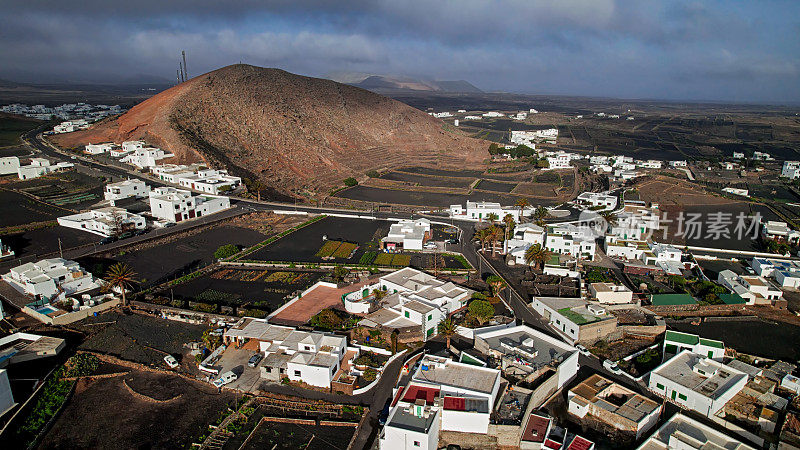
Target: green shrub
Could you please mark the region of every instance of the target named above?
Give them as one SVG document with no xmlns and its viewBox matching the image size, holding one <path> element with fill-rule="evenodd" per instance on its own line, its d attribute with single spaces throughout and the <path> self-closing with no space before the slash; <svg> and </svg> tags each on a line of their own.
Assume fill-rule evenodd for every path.
<svg viewBox="0 0 800 450">
<path fill-rule="evenodd" d="M 233 244 L 227 244 L 221 246 L 215 251 L 214 255 L 215 259 L 224 259 L 232 256 L 239 252 L 239 247 Z"/>
<path fill-rule="evenodd" d="M 356 179 L 352 177 L 347 177 L 349 178 L 344 179 L 344 183 L 347 187 L 351 187 L 355 186 L 359 184 L 357 180 Z"/>
<path fill-rule="evenodd" d="M 371 178 L 377 178 L 381 175 L 375 170 L 370 170 L 366 172 L 366 175 Z"/>
</svg>

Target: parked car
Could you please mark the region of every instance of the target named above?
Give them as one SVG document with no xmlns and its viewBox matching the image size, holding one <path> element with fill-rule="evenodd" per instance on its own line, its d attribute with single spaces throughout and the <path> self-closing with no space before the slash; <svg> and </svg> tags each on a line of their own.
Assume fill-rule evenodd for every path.
<svg viewBox="0 0 800 450">
<path fill-rule="evenodd" d="M 218 378 L 214 380 L 212 384 L 216 387 L 220 387 L 224 385 L 228 384 L 238 379 L 238 375 L 231 371 L 229 371 L 224 373 Z"/>
<path fill-rule="evenodd" d="M 422 246 L 426 249 L 435 249 L 437 248 L 437 244 L 434 242 L 431 241 L 427 242 Z"/>
<path fill-rule="evenodd" d="M 445 240 L 445 243 L 448 244 L 457 244 L 459 243 L 458 239 L 452 238 L 453 239 L 449 239 Z"/>
<path fill-rule="evenodd" d="M 587 356 L 591 356 L 592 354 L 586 347 L 580 344 L 577 344 L 575 347 L 582 355 Z"/>
<path fill-rule="evenodd" d="M 616 362 L 614 362 L 608 359 L 604 360 L 603 365 L 606 369 L 615 374 L 621 374 L 622 372 L 619 368 Z"/>
<path fill-rule="evenodd" d="M 263 359 L 263 355 L 260 353 L 255 353 L 248 361 L 248 366 L 251 367 L 256 367 L 261 360 Z"/>
<path fill-rule="evenodd" d="M 179 365 L 178 361 L 172 355 L 168 355 L 163 358 L 165 362 L 168 367 L 173 369 L 178 367 Z"/>
</svg>

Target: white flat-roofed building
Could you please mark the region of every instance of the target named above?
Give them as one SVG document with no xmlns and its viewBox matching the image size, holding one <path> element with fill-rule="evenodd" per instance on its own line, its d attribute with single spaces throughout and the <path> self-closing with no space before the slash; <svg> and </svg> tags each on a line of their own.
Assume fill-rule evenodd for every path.
<svg viewBox="0 0 800 450">
<path fill-rule="evenodd" d="M 118 182 L 107 184 L 104 193 L 104 198 L 110 201 L 113 207 L 115 201 L 131 198 L 149 198 L 150 188 L 144 181 L 137 179 L 129 179 Z"/>
<path fill-rule="evenodd" d="M 284 377 L 316 387 L 330 388 L 331 382 L 339 371 L 347 350 L 347 338 L 327 333 L 302 331 L 289 327 L 270 324 L 264 319 L 246 317 L 224 333 L 225 342 L 235 341 L 241 344 L 248 339 L 259 341 L 259 349 L 264 355 L 264 360 L 260 365 L 261 377 L 273 381 L 279 381 Z"/>
<path fill-rule="evenodd" d="M 15 253 L 11 248 L 5 245 L 0 240 L 0 259 L 9 258 L 7 257 L 12 257 L 16 254 Z"/>
<path fill-rule="evenodd" d="M 505 243 L 505 248 L 508 255 L 508 264 L 528 264 L 525 260 L 525 253 L 529 247 L 535 244 L 545 246 L 545 232 L 544 228 L 534 224 L 525 223 L 515 226 L 513 235 Z"/>
<path fill-rule="evenodd" d="M 92 155 L 96 155 L 105 153 L 110 152 L 113 147 L 114 149 L 114 143 L 101 143 L 99 144 L 88 144 L 85 146 L 84 153 Z"/>
<path fill-rule="evenodd" d="M 673 275 L 680 275 L 684 267 L 682 260 L 683 251 L 669 244 L 665 244 L 648 242 L 649 251 L 644 252 L 641 258 L 646 265 L 651 265 L 658 266 L 668 274 Z"/>
<path fill-rule="evenodd" d="M 798 243 L 800 240 L 800 232 L 791 229 L 786 222 L 778 221 L 767 221 L 761 224 L 761 234 L 764 238 L 777 240 L 780 241 L 785 241 L 791 243 Z"/>
<path fill-rule="evenodd" d="M 749 190 L 747 189 L 735 188 L 731 187 L 727 187 L 722 189 L 722 191 L 728 193 L 745 197 L 749 197 Z"/>
<path fill-rule="evenodd" d="M 725 355 L 725 344 L 721 341 L 703 338 L 697 335 L 670 330 L 666 330 L 664 341 L 662 345 L 664 353 L 671 354 L 676 354 L 682 351 L 687 350 L 693 353 L 705 356 L 711 359 L 721 362 Z"/>
<path fill-rule="evenodd" d="M 602 208 L 602 210 L 612 210 L 616 208 L 618 203 L 617 197 L 604 192 L 599 193 L 595 192 L 584 192 L 579 194 L 575 201 L 577 204 L 592 207 L 593 209 L 598 208 Z"/>
<path fill-rule="evenodd" d="M 784 161 L 781 173 L 781 177 L 788 178 L 794 180 L 800 177 L 800 161 Z"/>
<path fill-rule="evenodd" d="M 343 298 L 345 309 L 352 313 L 362 313 L 366 310 L 373 310 L 361 321 L 389 328 L 418 328 L 426 341 L 438 333 L 437 327 L 440 321 L 451 313 L 466 306 L 474 292 L 450 282 L 440 280 L 433 276 L 409 267 L 407 267 L 381 277 L 377 283 L 347 294 Z M 378 304 L 372 292 L 377 289 L 388 293 Z"/>
<path fill-rule="evenodd" d="M 588 416 L 621 432 L 634 434 L 637 439 L 657 424 L 662 408 L 660 404 L 598 374 L 594 374 L 568 391 L 568 412 L 582 419 Z"/>
<path fill-rule="evenodd" d="M 60 338 L 20 332 L 17 332 L 10 335 L 0 338 L 0 367 L 7 367 L 8 365 L 30 361 L 42 358 L 55 356 L 63 350 L 66 346 L 66 341 Z M 0 413 L 2 413 L 2 407 L 0 407 Z"/>
<path fill-rule="evenodd" d="M 74 167 L 74 164 L 69 162 L 58 162 L 54 165 L 48 160 L 44 158 L 30 158 L 30 165 L 21 166 L 17 169 L 19 179 L 24 180 L 36 178 L 46 174 L 66 170 Z"/>
<path fill-rule="evenodd" d="M 632 303 L 633 292 L 623 285 L 619 285 L 605 282 L 599 282 L 597 283 L 591 283 L 589 286 L 590 295 L 600 303 L 605 304 L 613 304 Z"/>
<path fill-rule="evenodd" d="M 570 163 L 572 159 L 568 153 L 560 152 L 556 153 L 546 157 L 548 164 L 548 169 L 552 170 L 567 169 L 572 168 Z"/>
<path fill-rule="evenodd" d="M 144 141 L 138 140 L 131 141 L 126 141 L 122 142 L 121 147 L 122 152 L 132 152 L 138 149 L 145 148 L 146 144 Z"/>
<path fill-rule="evenodd" d="M 465 207 L 458 205 L 451 205 L 449 209 L 450 216 L 454 218 L 482 221 L 487 220 L 490 214 L 496 214 L 499 222 L 509 213 L 518 224 L 520 221 L 520 211 L 524 217 L 530 216 L 534 210 L 532 207 L 522 209 L 512 206 L 502 206 L 496 202 L 477 202 L 467 201 Z"/>
<path fill-rule="evenodd" d="M 739 275 L 730 270 L 724 270 L 719 272 L 718 279 L 718 283 L 747 300 L 747 304 L 751 305 L 756 304 L 769 304 L 771 300 L 782 299 L 783 293 L 781 290 L 774 286 L 765 278 L 757 275 Z"/>
<path fill-rule="evenodd" d="M 149 195 L 152 217 L 173 223 L 205 216 L 230 208 L 230 198 L 205 195 L 192 196 L 191 191 L 178 189 L 170 187 L 159 187 L 152 190 Z"/>
<path fill-rule="evenodd" d="M 57 220 L 58 224 L 64 227 L 85 231 L 102 236 L 106 237 L 125 232 L 146 229 L 146 223 L 145 218 L 139 215 L 130 213 L 124 209 L 113 207 L 107 207 L 81 213 L 59 217 Z"/>
<path fill-rule="evenodd" d="M 499 361 L 499 366 L 504 374 L 520 378 L 532 377 L 555 370 L 550 376 L 557 377 L 552 387 L 555 391 L 561 388 L 576 376 L 579 368 L 579 352 L 572 346 L 532 328 L 526 325 L 517 325 L 513 326 L 502 326 L 488 327 L 476 330 L 474 334 L 474 349 L 487 357 L 493 357 L 495 361 Z"/>
<path fill-rule="evenodd" d="M 547 232 L 545 246 L 549 251 L 564 255 L 568 255 L 580 259 L 594 260 L 596 250 L 596 245 L 594 232 L 588 227 L 566 224 L 562 225 L 555 225 L 547 227 Z"/>
<path fill-rule="evenodd" d="M 644 253 L 650 251 L 650 248 L 644 240 L 638 240 L 620 239 L 613 235 L 606 235 L 604 240 L 605 246 L 605 252 L 608 257 L 619 258 L 630 261 L 641 260 Z"/>
<path fill-rule="evenodd" d="M 102 281 L 95 279 L 92 274 L 84 270 L 77 262 L 58 258 L 51 258 L 32 263 L 26 263 L 15 267 L 2 276 L 3 280 L 20 292 L 34 297 L 49 300 L 55 297 L 62 297 L 75 294 L 79 294 L 102 286 Z"/>
<path fill-rule="evenodd" d="M 506 115 L 505 114 L 498 112 L 494 111 L 490 111 L 486 113 L 483 113 L 482 116 L 488 118 L 494 118 L 503 117 Z"/>
<path fill-rule="evenodd" d="M 616 213 L 616 223 L 611 226 L 609 232 L 607 233 L 624 240 L 642 240 L 659 228 L 660 220 L 660 213 L 657 206 L 646 207 L 644 204 L 634 204 L 626 201 L 621 211 Z"/>
<path fill-rule="evenodd" d="M 769 277 L 774 278 L 777 284 L 784 288 L 788 287 L 793 288 L 800 288 L 800 263 L 792 260 L 782 260 L 763 258 L 752 258 L 751 265 L 757 275 L 765 278 Z"/>
<path fill-rule="evenodd" d="M 164 164 L 160 164 L 150 168 L 151 173 L 161 180 L 173 184 L 179 184 L 179 180 L 182 178 L 192 176 L 198 171 L 204 169 L 204 166 L 197 164 L 186 165 Z"/>
<path fill-rule="evenodd" d="M 401 249 L 414 250 L 422 250 L 424 241 L 430 237 L 431 224 L 429 220 L 424 218 L 415 220 L 402 220 L 395 224 L 392 224 L 386 237 L 382 238 L 381 243 L 381 248 L 389 250 L 397 250 Z"/>
<path fill-rule="evenodd" d="M 641 160 L 636 162 L 636 164 L 638 167 L 650 169 L 660 169 L 664 166 L 663 165 L 662 161 L 656 160 L 647 160 L 645 161 Z"/>
<path fill-rule="evenodd" d="M 473 115 L 468 115 L 464 117 L 464 120 L 481 120 L 482 118 L 481 116 Z"/>
<path fill-rule="evenodd" d="M 748 380 L 747 374 L 705 356 L 684 350 L 652 371 L 650 374 L 648 386 L 651 391 L 674 402 L 680 406 L 697 412 L 708 417 L 712 417 L 730 400 L 743 389 Z"/>
<path fill-rule="evenodd" d="M 141 169 L 145 168 L 149 168 L 157 165 L 157 162 L 163 159 L 169 158 L 174 156 L 173 154 L 164 152 L 161 148 L 144 147 L 142 148 L 137 148 L 131 153 L 121 159 L 120 161 L 137 167 Z"/>
<path fill-rule="evenodd" d="M 558 131 L 555 127 L 549 129 L 517 131 L 511 131 L 510 142 L 517 145 L 525 145 L 535 149 L 535 144 L 543 142 L 553 144 L 557 143 Z"/>
<path fill-rule="evenodd" d="M 226 170 L 202 169 L 191 175 L 185 175 L 178 178 L 178 183 L 183 187 L 214 195 L 216 195 L 236 189 L 241 185 L 241 178 L 229 175 Z"/>
<path fill-rule="evenodd" d="M 18 157 L 14 156 L 8 157 L 0 157 L 0 175 L 18 174 L 20 166 L 20 162 Z"/>
<path fill-rule="evenodd" d="M 604 307 L 595 303 L 591 303 L 578 298 L 542 297 L 533 297 L 531 308 L 546 319 L 552 327 L 563 337 L 572 343 L 579 342 L 587 342 L 592 343 L 604 338 L 617 330 L 617 321 L 616 317 L 608 313 Z"/>
<path fill-rule="evenodd" d="M 714 449 L 737 450 L 756 450 L 752 447 L 744 444 L 738 440 L 683 414 L 677 413 L 640 445 L 637 450 L 709 450 Z"/>
<path fill-rule="evenodd" d="M 677 168 L 685 168 L 689 165 L 688 164 L 686 160 L 675 160 L 669 162 L 670 167 Z"/>
</svg>

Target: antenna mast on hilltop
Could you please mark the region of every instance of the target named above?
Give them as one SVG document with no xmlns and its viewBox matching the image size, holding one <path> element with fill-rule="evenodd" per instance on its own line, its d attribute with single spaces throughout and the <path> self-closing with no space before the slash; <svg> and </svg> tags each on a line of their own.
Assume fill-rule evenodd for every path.
<svg viewBox="0 0 800 450">
<path fill-rule="evenodd" d="M 184 80 L 188 80 L 188 72 L 186 62 L 185 51 L 182 51 L 183 66 L 184 74 Z"/>
<path fill-rule="evenodd" d="M 181 83 L 181 77 L 180 70 L 178 69 L 176 69 L 176 85 Z"/>
<path fill-rule="evenodd" d="M 181 82 L 185 81 L 183 68 L 182 64 L 179 59 L 179 64 L 180 82 L 183 83 Z"/>
</svg>

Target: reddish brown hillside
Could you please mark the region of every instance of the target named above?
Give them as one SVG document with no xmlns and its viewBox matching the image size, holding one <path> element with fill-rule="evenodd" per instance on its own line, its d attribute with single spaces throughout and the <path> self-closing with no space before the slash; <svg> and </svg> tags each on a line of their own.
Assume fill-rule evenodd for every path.
<svg viewBox="0 0 800 450">
<path fill-rule="evenodd" d="M 211 164 L 227 166 L 231 171 L 246 176 L 257 176 L 279 192 L 290 195 L 304 189 L 323 193 L 349 176 L 363 176 L 364 171 L 409 165 L 427 165 L 455 168 L 477 168 L 486 156 L 487 143 L 466 137 L 453 127 L 407 105 L 362 89 L 328 80 L 299 76 L 281 70 L 242 65 L 233 65 L 202 75 L 150 98 L 120 117 L 99 123 L 91 129 L 54 138 L 61 146 L 71 147 L 91 142 L 142 139 L 175 153 L 178 161 L 205 161 Z"/>
</svg>

